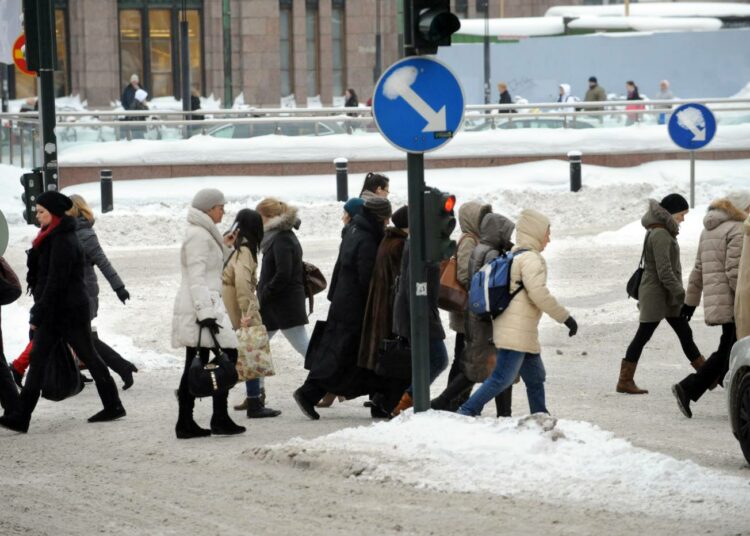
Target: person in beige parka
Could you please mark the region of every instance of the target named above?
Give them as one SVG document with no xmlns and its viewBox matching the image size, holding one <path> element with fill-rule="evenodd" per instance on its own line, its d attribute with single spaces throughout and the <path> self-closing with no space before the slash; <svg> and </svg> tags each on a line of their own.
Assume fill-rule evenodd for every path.
<svg viewBox="0 0 750 536">
<path fill-rule="evenodd" d="M 750 216 L 745 220 L 744 227 L 744 239 L 743 250 L 740 262 L 738 280 L 736 291 L 735 308 L 736 335 L 738 340 L 750 335 Z"/>
<path fill-rule="evenodd" d="M 577 333 L 578 326 L 567 310 L 557 302 L 546 286 L 547 276 L 546 262 L 541 254 L 550 240 L 550 220 L 538 211 L 527 209 L 521 213 L 516 225 L 516 244 L 512 250 L 516 255 L 511 266 L 510 289 L 511 293 L 522 285 L 524 289 L 515 296 L 505 311 L 493 320 L 493 340 L 497 349 L 496 365 L 492 374 L 458 411 L 460 415 L 475 416 L 480 415 L 485 404 L 509 387 L 520 373 L 525 384 L 531 413 L 547 413 L 544 387 L 545 371 L 540 352 L 538 325 L 543 312 L 567 326 L 571 337 Z"/>
<path fill-rule="evenodd" d="M 743 222 L 747 219 L 750 208 L 750 191 L 738 191 L 711 203 L 704 219 L 704 229 L 701 234 L 695 265 L 691 273 L 681 316 L 689 322 L 703 295 L 706 325 L 721 326 L 722 330 L 719 346 L 699 371 L 686 377 L 671 389 L 684 416 L 691 417 L 690 401 L 696 402 L 706 391 L 721 383 L 728 370 L 731 349 L 737 339 L 734 308 L 740 260 L 743 248 L 744 229 Z"/>
</svg>

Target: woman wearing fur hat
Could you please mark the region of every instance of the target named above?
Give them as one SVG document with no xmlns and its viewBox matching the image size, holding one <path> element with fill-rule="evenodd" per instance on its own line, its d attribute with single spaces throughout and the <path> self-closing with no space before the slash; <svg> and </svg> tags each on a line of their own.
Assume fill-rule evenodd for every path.
<svg viewBox="0 0 750 536">
<path fill-rule="evenodd" d="M 511 268 L 511 292 L 516 291 L 522 284 L 522 290 L 514 297 L 505 311 L 493 320 L 493 342 L 496 348 L 496 364 L 492 373 L 481 386 L 458 410 L 459 415 L 478 416 L 486 404 L 509 388 L 520 374 L 526 386 L 530 413 L 547 413 L 544 385 L 546 374 L 542 360 L 538 331 L 538 325 L 543 312 L 568 328 L 571 337 L 577 333 L 577 323 L 569 313 L 554 297 L 547 288 L 547 267 L 542 253 L 550 241 L 550 223 L 547 217 L 535 210 L 524 209 L 516 224 L 516 244 L 511 250 L 516 253 Z"/>
<path fill-rule="evenodd" d="M 643 249 L 644 269 L 639 289 L 640 324 L 634 338 L 627 349 L 625 358 L 622 360 L 619 378 L 616 388 L 616 392 L 630 394 L 648 394 L 647 390 L 640 389 L 634 382 L 634 374 L 643 349 L 655 331 L 661 321 L 665 319 L 678 336 L 684 353 L 696 371 L 706 362 L 693 340 L 692 331 L 687 320 L 679 315 L 686 295 L 683 287 L 679 245 L 677 239 L 679 228 L 689 210 L 689 205 L 682 195 L 674 193 L 668 195 L 659 202 L 649 199 L 649 207 L 641 222 L 647 231 Z"/>
<path fill-rule="evenodd" d="M 325 328 L 318 342 L 312 346 L 306 357 L 306 368 L 310 371 L 305 382 L 294 394 L 295 400 L 303 413 L 311 419 L 320 419 L 314 405 L 328 393 L 333 393 L 350 399 L 370 393 L 371 372 L 357 366 L 360 342 L 367 300 L 378 248 L 384 236 L 386 223 L 391 216 L 391 206 L 389 201 L 381 197 L 367 197 L 361 213 L 355 216 L 343 239 L 329 290 L 328 298 L 331 303 Z"/>
<path fill-rule="evenodd" d="M 683 414 L 691 418 L 690 401 L 697 402 L 704 393 L 722 381 L 728 370 L 731 348 L 737 339 L 734 310 L 740 260 L 743 248 L 744 224 L 750 210 L 750 191 L 738 191 L 711 203 L 703 221 L 704 225 L 694 267 L 690 275 L 686 298 L 680 316 L 689 322 L 700 301 L 702 294 L 706 325 L 722 327 L 722 333 L 718 348 L 707 360 L 703 367 L 672 387 L 672 391 Z"/>
<path fill-rule="evenodd" d="M 237 358 L 237 339 L 221 296 L 224 261 L 230 253 L 216 225 L 223 220 L 225 200 L 223 193 L 216 189 L 203 189 L 196 193 L 188 209 L 187 220 L 188 224 L 180 255 L 181 267 L 181 280 L 179 290 L 175 300 L 172 327 L 172 344 L 174 348 L 185 347 L 185 366 L 178 390 L 179 413 L 175 431 L 178 440 L 214 435 L 232 435 L 246 432 L 245 428 L 234 423 L 228 415 L 227 407 L 228 391 L 212 396 L 213 412 L 209 429 L 202 428 L 193 420 L 195 398 L 190 392 L 188 385 L 188 371 L 197 354 L 204 363 L 208 362 L 215 338 L 222 350 L 235 362 Z"/>
<path fill-rule="evenodd" d="M 66 213 L 72 206 L 71 199 L 56 191 L 46 191 L 37 198 L 36 215 L 41 228 L 29 251 L 27 281 L 35 303 L 30 312 L 30 325 L 33 332 L 33 346 L 27 378 L 15 409 L 10 413 L 0 418 L 0 425 L 19 432 L 27 433 L 32 413 L 39 399 L 47 363 L 56 344 L 62 339 L 69 344 L 78 356 L 87 366 L 96 384 L 104 409 L 89 418 L 89 422 L 111 421 L 125 416 L 126 412 L 121 403 L 116 386 L 106 366 L 94 349 L 91 333 L 88 298 L 84 278 L 85 254 L 75 233 L 77 221 Z"/>
</svg>

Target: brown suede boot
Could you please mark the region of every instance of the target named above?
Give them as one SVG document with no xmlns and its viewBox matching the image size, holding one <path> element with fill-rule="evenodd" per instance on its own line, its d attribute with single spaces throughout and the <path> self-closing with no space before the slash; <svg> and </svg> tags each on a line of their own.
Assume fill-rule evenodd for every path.
<svg viewBox="0 0 750 536">
<path fill-rule="evenodd" d="M 691 364 L 695 371 L 699 370 L 705 365 L 706 361 L 704 357 L 703 356 L 699 356 L 699 357 L 692 361 L 691 360 Z"/>
<path fill-rule="evenodd" d="M 400 401 L 397 405 L 392 412 L 392 416 L 395 417 L 404 411 L 412 407 L 413 403 L 412 397 L 408 393 L 404 393 Z"/>
<path fill-rule="evenodd" d="M 637 363 L 627 361 L 623 359 L 621 363 L 621 367 L 619 379 L 616 388 L 616 392 L 630 394 L 648 394 L 647 390 L 640 389 L 634 382 L 634 376 L 637 365 Z"/>
</svg>

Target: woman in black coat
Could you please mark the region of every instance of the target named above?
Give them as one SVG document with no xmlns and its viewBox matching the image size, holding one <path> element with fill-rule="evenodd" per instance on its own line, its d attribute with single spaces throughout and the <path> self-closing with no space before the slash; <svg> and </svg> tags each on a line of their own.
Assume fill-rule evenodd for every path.
<svg viewBox="0 0 750 536">
<path fill-rule="evenodd" d="M 131 297 L 124 284 L 104 252 L 93 229 L 94 221 L 93 212 L 84 199 L 78 195 L 69 196 L 74 206 L 67 214 L 77 219 L 77 225 L 76 234 L 83 247 L 86 259 L 84 270 L 84 278 L 90 306 L 90 317 L 92 321 L 98 316 L 98 304 L 99 286 L 94 266 L 98 267 L 109 283 L 111 287 L 123 304 Z M 119 375 L 123 381 L 123 390 L 129 389 L 133 384 L 133 373 L 139 372 L 137 367 L 123 357 L 99 338 L 96 329 L 92 327 L 92 334 L 95 349 L 107 366 Z"/>
<path fill-rule="evenodd" d="M 89 302 L 84 280 L 85 255 L 75 232 L 76 220 L 64 213 L 72 207 L 72 203 L 68 197 L 56 191 L 47 191 L 37 198 L 36 213 L 41 229 L 28 253 L 28 272 L 27 279 L 34 301 L 30 316 L 30 326 L 34 334 L 28 374 L 16 408 L 10 413 L 0 418 L 0 425 L 25 434 L 28 430 L 31 415 L 39 399 L 46 366 L 55 346 L 62 340 L 71 346 L 75 353 L 87 366 L 96 384 L 104 409 L 90 418 L 89 422 L 111 421 L 123 417 L 126 413 L 120 401 L 116 386 L 107 368 L 93 347 L 90 325 Z"/>
<path fill-rule="evenodd" d="M 336 277 L 332 279 L 328 298 L 331 303 L 325 327 L 319 339 L 310 349 L 306 357 L 306 367 L 309 371 L 306 381 L 293 395 L 302 412 L 313 420 L 320 419 L 314 405 L 329 392 L 351 399 L 369 393 L 371 372 L 357 366 L 361 334 L 371 279 L 379 245 L 384 235 L 385 225 L 391 214 L 391 205 L 387 199 L 374 197 L 366 200 L 361 213 L 354 217 L 342 241 L 335 269 Z"/>
</svg>

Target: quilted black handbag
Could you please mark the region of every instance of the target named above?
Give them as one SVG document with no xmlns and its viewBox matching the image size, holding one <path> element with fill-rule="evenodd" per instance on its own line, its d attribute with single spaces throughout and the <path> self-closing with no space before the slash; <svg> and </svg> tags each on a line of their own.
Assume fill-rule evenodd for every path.
<svg viewBox="0 0 750 536">
<path fill-rule="evenodd" d="M 235 365 L 221 348 L 214 333 L 209 329 L 215 345 L 211 350 L 216 357 L 204 364 L 200 357 L 200 347 L 201 335 L 204 328 L 199 328 L 199 335 L 197 352 L 191 363 L 188 373 L 188 387 L 191 394 L 199 398 L 211 396 L 225 392 L 232 388 L 238 381 L 238 374 Z"/>
<path fill-rule="evenodd" d="M 626 286 L 626 290 L 629 297 L 638 300 L 639 298 L 639 290 L 644 270 L 645 251 L 648 238 L 650 231 L 645 234 L 646 235 L 643 246 L 642 255 L 638 267 L 629 279 Z"/>
</svg>

